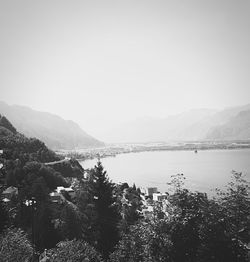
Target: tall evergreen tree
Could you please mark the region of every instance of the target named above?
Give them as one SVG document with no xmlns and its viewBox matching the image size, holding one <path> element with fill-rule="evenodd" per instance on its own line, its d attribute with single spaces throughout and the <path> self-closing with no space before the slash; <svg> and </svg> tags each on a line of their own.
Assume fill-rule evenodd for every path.
<svg viewBox="0 0 250 262">
<path fill-rule="evenodd" d="M 98 232 L 97 243 L 97 249 L 102 253 L 105 258 L 107 258 L 109 253 L 112 251 L 119 238 L 118 227 L 118 223 L 120 218 L 117 207 L 115 203 L 116 200 L 113 192 L 114 188 L 114 184 L 110 181 L 99 159 L 96 166 L 91 170 L 90 174 L 90 178 L 92 182 L 92 190 L 94 206 L 96 211 L 96 218 L 95 222 L 94 227 Z"/>
</svg>

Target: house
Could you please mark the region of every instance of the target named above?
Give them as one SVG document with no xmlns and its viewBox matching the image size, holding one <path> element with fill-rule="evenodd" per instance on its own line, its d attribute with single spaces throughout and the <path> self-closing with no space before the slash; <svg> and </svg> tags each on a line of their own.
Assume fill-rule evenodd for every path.
<svg viewBox="0 0 250 262">
<path fill-rule="evenodd" d="M 70 187 L 66 188 L 62 186 L 58 186 L 60 187 L 57 187 L 56 192 L 58 193 L 62 193 L 64 191 L 68 193 L 71 198 L 75 198 L 76 195 L 74 190 Z"/>
<path fill-rule="evenodd" d="M 163 193 L 153 193 L 153 200 L 156 201 L 161 202 L 166 199 L 167 199 L 168 195 L 165 193 L 161 194 Z"/>
<path fill-rule="evenodd" d="M 158 191 L 157 187 L 147 187 L 146 190 L 146 195 L 149 196 L 153 196 L 153 194 L 158 192 Z"/>
<path fill-rule="evenodd" d="M 50 198 L 53 203 L 62 203 L 64 200 L 64 198 L 60 193 L 56 192 L 52 192 L 48 195 L 50 195 Z"/>
<path fill-rule="evenodd" d="M 18 194 L 18 189 L 15 187 L 11 186 L 9 187 L 2 192 L 2 197 L 8 200 L 9 200 L 14 196 Z"/>
</svg>

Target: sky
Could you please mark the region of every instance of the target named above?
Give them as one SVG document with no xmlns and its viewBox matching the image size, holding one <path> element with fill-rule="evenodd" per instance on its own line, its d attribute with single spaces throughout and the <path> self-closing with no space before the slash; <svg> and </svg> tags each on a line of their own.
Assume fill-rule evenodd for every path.
<svg viewBox="0 0 250 262">
<path fill-rule="evenodd" d="M 132 0 L 120 1 L 98 0 L 81 1 L 75 0 L 45 0 L 39 1 L 29 0 L 0 0 L 0 100 L 13 104 L 25 105 L 37 110 L 50 112 L 75 121 L 85 130 L 94 136 L 101 137 L 103 127 L 109 126 L 140 117 L 162 117 L 195 108 L 213 108 L 218 109 L 250 103 L 250 1 L 246 0 L 162 0 Z"/>
</svg>

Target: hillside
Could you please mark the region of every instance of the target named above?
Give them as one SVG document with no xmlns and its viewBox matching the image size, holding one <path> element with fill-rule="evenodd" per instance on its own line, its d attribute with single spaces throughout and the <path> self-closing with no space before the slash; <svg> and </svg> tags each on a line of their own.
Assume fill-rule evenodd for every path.
<svg viewBox="0 0 250 262">
<path fill-rule="evenodd" d="M 165 142 L 172 141 L 186 141 L 205 140 L 214 137 L 209 135 L 214 129 L 218 129 L 220 126 L 230 122 L 235 117 L 241 112 L 248 110 L 250 110 L 250 104 L 246 105 L 228 108 L 222 110 L 200 109 L 189 110 L 180 114 L 173 115 L 163 118 L 156 118 L 152 117 L 135 119 L 137 120 L 129 122 L 117 126 L 111 130 L 107 130 L 104 135 L 107 142 L 152 142 L 165 141 Z M 244 133 L 236 135 L 232 135 L 232 139 L 244 139 L 248 136 Z M 239 130 L 244 126 L 236 121 Z M 219 139 L 224 139 L 222 134 Z M 242 119 L 242 121 L 247 121 L 247 119 Z"/>
<path fill-rule="evenodd" d="M 106 141 L 111 142 L 156 142 L 160 141 L 181 140 L 185 140 L 190 138 L 195 139 L 201 136 L 193 132 L 189 134 L 189 129 L 191 126 L 205 118 L 210 116 L 216 112 L 215 110 L 202 109 L 200 110 L 191 110 L 180 114 L 172 115 L 163 118 L 149 117 L 139 118 L 133 121 L 128 122 L 121 125 L 117 126 L 111 130 L 107 130 L 105 134 Z"/>
<path fill-rule="evenodd" d="M 3 102 L 0 102 L 0 114 L 5 115 L 10 121 L 16 127 L 17 131 L 29 137 L 35 137 L 45 142 L 47 146 L 53 149 L 74 149 L 90 147 L 94 147 L 103 146 L 104 144 L 86 133 L 75 122 L 63 119 L 59 116 L 44 112 L 40 112 L 27 107 L 15 105 L 11 106 Z"/>
<path fill-rule="evenodd" d="M 23 174 L 27 171 L 25 167 L 29 166 L 36 169 L 38 178 L 41 175 L 38 171 L 42 168 L 47 170 L 48 172 L 44 174 L 44 178 L 48 183 L 52 183 L 52 189 L 57 183 L 58 186 L 67 184 L 64 178 L 82 176 L 83 172 L 83 169 L 77 160 L 73 159 L 63 159 L 54 152 L 46 147 L 46 146 L 43 142 L 36 138 L 29 138 L 17 132 L 15 128 L 9 120 L 4 116 L 0 115 L 0 162 L 4 166 L 2 175 L 0 173 L 0 181 L 6 186 L 15 186 L 19 184 L 21 185 L 21 180 L 24 180 Z"/>
<path fill-rule="evenodd" d="M 14 160 L 19 159 L 20 162 L 23 163 L 30 161 L 48 162 L 60 160 L 60 159 L 54 152 L 47 148 L 45 144 L 41 141 L 35 138 L 29 138 L 17 132 L 15 128 L 5 116 L 0 115 L 0 148 L 3 152 L 2 157 L 7 160 Z"/>
<path fill-rule="evenodd" d="M 222 125 L 216 127 L 210 130 L 207 136 L 207 139 L 216 140 L 237 140 L 250 139 L 250 110 L 246 110 L 248 111 L 242 111 L 239 113 L 234 117 L 232 117 L 229 121 Z"/>
</svg>

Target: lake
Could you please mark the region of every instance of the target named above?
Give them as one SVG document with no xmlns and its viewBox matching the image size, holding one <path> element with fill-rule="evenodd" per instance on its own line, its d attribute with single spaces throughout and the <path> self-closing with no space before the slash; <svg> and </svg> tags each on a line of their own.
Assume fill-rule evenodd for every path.
<svg viewBox="0 0 250 262">
<path fill-rule="evenodd" d="M 101 161 L 111 180 L 116 183 L 123 182 L 127 182 L 130 186 L 134 183 L 138 186 L 146 188 L 147 187 L 157 187 L 159 191 L 164 192 L 168 190 L 167 182 L 169 182 L 171 176 L 182 172 L 186 178 L 186 186 L 190 189 L 208 193 L 209 195 L 213 194 L 212 188 L 223 187 L 230 179 L 232 170 L 245 174 L 248 181 L 250 181 L 250 149 L 238 149 L 236 150 L 203 150 L 196 153 L 192 151 L 162 151 L 146 152 L 122 154 L 112 157 L 103 158 Z M 88 160 L 81 162 L 83 168 L 91 168 L 96 164 L 97 160 Z"/>
</svg>

